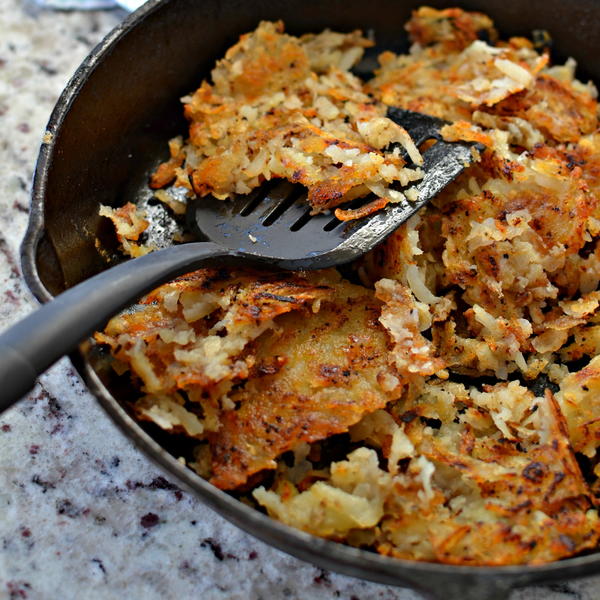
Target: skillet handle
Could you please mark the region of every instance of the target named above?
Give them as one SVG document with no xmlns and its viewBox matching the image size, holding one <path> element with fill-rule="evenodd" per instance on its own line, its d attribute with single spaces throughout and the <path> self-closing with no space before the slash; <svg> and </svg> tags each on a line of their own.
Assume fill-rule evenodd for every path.
<svg viewBox="0 0 600 600">
<path fill-rule="evenodd" d="M 17 401 L 34 386 L 37 377 L 64 355 L 75 349 L 79 343 L 94 331 L 100 329 L 110 318 L 144 294 L 165 281 L 198 268 L 216 264 L 220 266 L 239 265 L 244 259 L 243 255 L 225 249 L 212 243 L 203 242 L 184 244 L 154 252 L 139 258 L 127 261 L 100 273 L 66 291 L 0 335 L 0 411 L 5 410 Z"/>
</svg>

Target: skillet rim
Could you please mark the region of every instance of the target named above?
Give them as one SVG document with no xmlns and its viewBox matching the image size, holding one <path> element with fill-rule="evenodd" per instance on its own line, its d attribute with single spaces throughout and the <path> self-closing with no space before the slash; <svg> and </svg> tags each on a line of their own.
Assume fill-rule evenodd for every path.
<svg viewBox="0 0 600 600">
<path fill-rule="evenodd" d="M 527 565 L 495 566 L 466 566 L 392 558 L 313 536 L 284 524 L 246 505 L 214 486 L 178 461 L 138 425 L 102 383 L 86 357 L 83 343 L 69 358 L 88 388 L 121 431 L 142 451 L 203 502 L 235 525 L 266 543 L 296 557 L 332 571 L 384 584 L 410 587 L 434 598 L 450 598 L 456 593 L 466 600 L 506 598 L 514 587 L 566 578 L 580 577 L 600 572 L 600 549 L 594 553 L 535 566 Z M 82 62 L 62 92 L 50 116 L 35 168 L 29 222 L 21 247 L 21 263 L 24 279 L 30 290 L 42 304 L 53 298 L 39 276 L 36 260 L 38 245 L 45 231 L 44 214 L 46 186 L 59 132 L 71 107 L 99 64 L 132 29 L 142 26 L 146 19 L 175 0 L 150 0 L 107 34 Z"/>
</svg>

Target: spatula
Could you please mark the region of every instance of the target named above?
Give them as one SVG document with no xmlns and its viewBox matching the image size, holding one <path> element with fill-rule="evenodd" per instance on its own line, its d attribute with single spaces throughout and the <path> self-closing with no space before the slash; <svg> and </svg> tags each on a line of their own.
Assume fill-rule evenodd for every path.
<svg viewBox="0 0 600 600">
<path fill-rule="evenodd" d="M 355 221 L 343 222 L 328 214 L 311 215 L 303 189 L 284 181 L 225 202 L 211 198 L 203 198 L 189 204 L 187 218 L 200 241 L 171 247 L 117 265 L 69 289 L 0 335 L 0 410 L 7 408 L 34 386 L 37 377 L 61 357 L 74 349 L 89 334 L 103 327 L 110 317 L 158 285 L 181 274 L 206 266 L 247 266 L 272 269 L 316 269 L 347 263 L 368 252 L 438 193 L 473 161 L 472 144 L 441 141 L 440 130 L 445 121 L 418 113 L 390 108 L 387 115 L 405 128 L 418 147 L 427 140 L 435 141 L 424 153 L 424 177 L 417 185 L 418 201 L 389 204 L 379 212 Z"/>
</svg>

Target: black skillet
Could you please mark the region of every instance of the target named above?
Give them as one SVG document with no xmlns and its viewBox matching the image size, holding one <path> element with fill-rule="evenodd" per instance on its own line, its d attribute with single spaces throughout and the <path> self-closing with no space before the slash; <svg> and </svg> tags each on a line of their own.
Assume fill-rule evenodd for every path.
<svg viewBox="0 0 600 600">
<path fill-rule="evenodd" d="M 63 93 L 51 117 L 35 174 L 30 224 L 22 249 L 22 263 L 26 281 L 38 299 L 45 302 L 61 291 L 106 268 L 106 258 L 99 252 L 95 241 L 106 234 L 98 212 L 99 203 L 114 206 L 144 198 L 148 173 L 166 156 L 165 140 L 186 130 L 178 97 L 196 88 L 213 64 L 242 32 L 252 30 L 260 19 L 283 19 L 290 33 L 319 31 L 327 27 L 339 30 L 361 29 L 375 33 L 379 47 L 400 50 L 408 48 L 403 25 L 420 2 L 345 0 L 328 1 L 152 0 L 113 31 L 84 62 Z M 513 587 L 600 572 L 600 554 L 592 554 L 537 567 L 466 567 L 396 560 L 313 537 L 270 519 L 209 484 L 174 458 L 178 451 L 166 437 L 152 436 L 130 417 L 125 406 L 126 389 L 103 368 L 102 358 L 83 349 L 70 358 L 110 416 L 140 448 L 164 467 L 184 485 L 230 521 L 276 547 L 325 568 L 382 583 L 412 587 L 433 598 L 475 600 L 506 598 Z M 575 57 L 583 68 L 578 75 L 600 81 L 600 65 L 595 59 L 600 53 L 600 3 L 595 0 L 534 0 L 511 3 L 504 0 L 470 1 L 461 2 L 462 8 L 490 13 L 503 35 L 530 35 L 533 29 L 547 29 L 555 42 L 555 58 Z M 427 2 L 438 7 L 452 5 L 444 2 Z"/>
</svg>

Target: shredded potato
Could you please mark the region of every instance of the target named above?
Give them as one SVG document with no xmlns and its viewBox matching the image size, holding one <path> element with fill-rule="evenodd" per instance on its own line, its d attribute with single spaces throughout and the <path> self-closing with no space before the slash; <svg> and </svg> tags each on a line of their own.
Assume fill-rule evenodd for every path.
<svg viewBox="0 0 600 600">
<path fill-rule="evenodd" d="M 151 186 L 176 215 L 185 209 L 168 185 L 226 199 L 276 176 L 304 184 L 315 213 L 372 190 L 377 198 L 358 210 L 336 210 L 340 220 L 360 218 L 393 201 L 396 182 L 419 179 L 420 152 L 403 129 L 385 117 L 385 104 L 433 114 L 450 122 L 441 132 L 446 141 L 475 141 L 486 147 L 478 161 L 377 248 L 344 271 L 277 274 L 204 269 L 161 286 L 96 334 L 97 342 L 109 346 L 117 373 L 129 372 L 140 392 L 131 405 L 138 418 L 196 441 L 187 464 L 218 487 L 232 491 L 278 520 L 313 534 L 399 558 L 469 565 L 540 564 L 595 549 L 599 544 L 600 447 L 600 138 L 595 87 L 575 80 L 573 60 L 555 66 L 524 37 L 501 41 L 492 21 L 481 13 L 423 7 L 415 12 L 406 27 L 413 43 L 406 56 L 383 52 L 374 78 L 364 83 L 348 71 L 371 43 L 358 32 L 286 36 L 281 23 L 262 23 L 231 48 L 196 92 L 184 99 L 190 138 L 170 141 L 170 158 L 153 173 Z M 100 212 L 112 220 L 125 253 L 134 256 L 147 251 L 140 238 L 149 221 L 132 205 Z"/>
<path fill-rule="evenodd" d="M 201 196 L 209 194 L 221 199 L 249 192 L 267 179 L 284 178 L 308 187 L 308 200 L 314 212 L 321 212 L 367 193 L 374 187 L 381 188 L 379 196 L 385 203 L 403 198 L 399 191 L 390 187 L 392 183 L 416 181 L 423 176 L 419 168 L 407 168 L 397 145 L 405 147 L 414 165 L 422 165 L 422 156 L 404 129 L 385 116 L 386 106 L 376 102 L 363 91 L 361 81 L 348 71 L 362 56 L 364 48 L 373 45 L 357 31 L 346 35 L 329 31 L 297 38 L 284 34 L 282 23 L 262 22 L 254 32 L 242 36 L 238 44 L 230 48 L 212 72 L 212 84 L 206 81 L 192 95 L 185 98 L 185 114 L 190 122 L 189 139 L 185 145 L 171 142 L 169 160 L 161 165 L 152 177 L 151 187 L 160 188 L 174 181 L 180 186 L 190 187 Z"/>
</svg>

